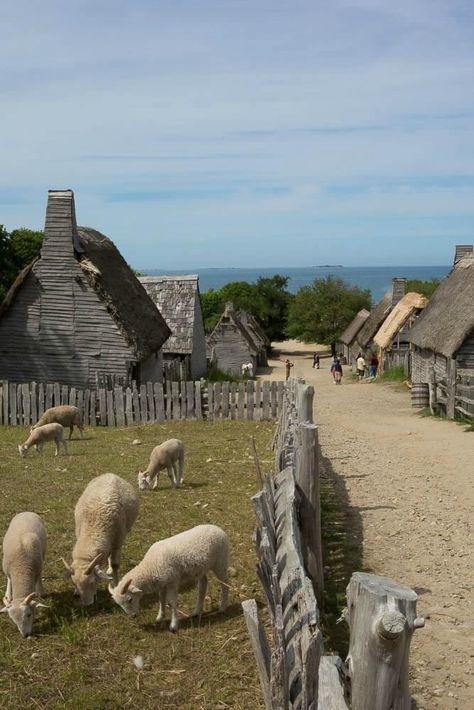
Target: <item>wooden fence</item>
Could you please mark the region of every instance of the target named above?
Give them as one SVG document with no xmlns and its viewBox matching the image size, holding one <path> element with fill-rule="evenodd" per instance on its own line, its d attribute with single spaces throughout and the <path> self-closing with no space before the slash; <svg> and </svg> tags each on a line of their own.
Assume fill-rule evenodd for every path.
<svg viewBox="0 0 474 710">
<path fill-rule="evenodd" d="M 429 385 L 429 397 L 430 407 L 433 413 L 436 406 L 440 407 L 444 413 L 452 418 L 457 417 L 474 418 L 474 370 L 464 369 L 458 369 L 456 372 L 456 379 L 452 381 L 448 382 L 448 377 L 438 377 L 432 368 L 429 375 L 430 380 Z M 449 404 L 451 398 L 451 415 L 449 412 L 450 408 Z"/>
<path fill-rule="evenodd" d="M 211 420 L 230 419 L 267 420 L 276 419 L 281 409 L 284 386 L 284 382 L 250 381 L 243 383 L 215 383 L 166 381 L 165 385 L 149 382 L 138 387 L 134 385 L 127 387 L 116 385 L 112 388 L 100 387 L 96 390 L 80 389 L 57 383 L 13 383 L 0 380 L 0 425 L 29 425 L 35 423 L 45 410 L 50 407 L 66 404 L 78 406 L 82 413 L 84 426 L 127 426 L 169 420 L 200 419 L 206 418 Z"/>
<path fill-rule="evenodd" d="M 262 489 L 253 499 L 257 520 L 255 539 L 258 559 L 257 571 L 267 599 L 273 638 L 271 644 L 259 618 L 255 599 L 244 601 L 242 607 L 257 664 L 265 706 L 269 710 L 381 710 L 409 710 L 411 702 L 408 686 L 408 662 L 409 646 L 414 629 L 423 626 L 424 620 L 416 618 L 416 593 L 412 590 L 387 578 L 354 572 L 347 588 L 348 605 L 343 615 L 350 628 L 349 654 L 345 663 L 337 656 L 324 655 L 318 605 L 324 586 L 321 544 L 319 483 L 319 450 L 317 429 L 312 420 L 313 387 L 291 380 L 285 388 L 278 426 L 274 441 L 276 473 L 262 478 Z"/>
</svg>

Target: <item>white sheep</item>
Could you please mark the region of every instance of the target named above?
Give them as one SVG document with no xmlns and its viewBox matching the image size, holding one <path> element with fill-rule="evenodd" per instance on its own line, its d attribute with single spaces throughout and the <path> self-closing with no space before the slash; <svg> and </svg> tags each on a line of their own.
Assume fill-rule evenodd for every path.
<svg viewBox="0 0 474 710">
<path fill-rule="evenodd" d="M 159 475 L 160 470 L 166 468 L 173 487 L 174 488 L 179 487 L 184 480 L 184 446 L 181 440 L 175 439 L 170 439 L 155 447 L 152 451 L 147 469 L 138 473 L 138 485 L 140 490 L 144 490 L 150 488 L 156 489 L 158 485 Z"/>
<path fill-rule="evenodd" d="M 44 443 L 48 441 L 54 441 L 56 446 L 55 457 L 60 453 L 60 444 L 64 447 L 64 454 L 68 454 L 67 445 L 66 441 L 64 439 L 64 430 L 62 425 L 58 423 L 50 423 L 38 427 L 31 431 L 27 440 L 22 444 L 18 446 L 19 453 L 23 457 L 27 455 L 29 449 L 34 445 L 38 453 L 42 452 Z"/>
<path fill-rule="evenodd" d="M 62 405 L 47 409 L 40 418 L 37 423 L 32 426 L 31 431 L 46 424 L 55 423 L 59 423 L 65 428 L 70 428 L 69 439 L 71 439 L 74 426 L 75 425 L 79 428 L 82 439 L 83 437 L 83 430 L 82 417 L 80 411 L 77 407 L 70 405 Z"/>
<path fill-rule="evenodd" d="M 4 606 L 0 611 L 8 614 L 24 637 L 31 636 L 36 608 L 46 606 L 38 601 L 38 597 L 43 595 L 43 590 L 41 577 L 43 562 L 46 554 L 47 538 L 46 530 L 42 520 L 35 512 L 23 512 L 16 515 L 11 521 L 3 540 L 3 570 L 7 578 L 7 587 L 3 601 Z"/>
<path fill-rule="evenodd" d="M 81 599 L 82 604 L 86 606 L 92 604 L 96 595 L 98 579 L 102 579 L 118 581 L 121 549 L 127 534 L 131 529 L 137 517 L 139 509 L 138 497 L 130 484 L 113 473 L 106 473 L 95 478 L 88 484 L 75 506 L 75 527 L 77 540 L 72 553 L 72 563 L 68 564 L 63 558 L 63 563 L 71 575 L 72 581 Z M 108 560 L 108 573 L 103 572 L 99 567 Z"/>
<path fill-rule="evenodd" d="M 115 602 L 130 616 L 137 616 L 142 595 L 158 595 L 160 604 L 156 622 L 160 622 L 164 618 L 166 603 L 170 605 L 172 612 L 170 631 L 176 631 L 179 625 L 177 603 L 178 591 L 197 582 L 197 598 L 193 616 L 202 614 L 207 585 L 207 574 L 211 569 L 221 583 L 221 600 L 219 611 L 225 611 L 228 603 L 228 583 L 229 544 L 227 534 L 219 526 L 204 524 L 155 543 L 151 546 L 140 563 L 123 577 L 116 587 L 109 586 L 109 590 Z"/>
</svg>

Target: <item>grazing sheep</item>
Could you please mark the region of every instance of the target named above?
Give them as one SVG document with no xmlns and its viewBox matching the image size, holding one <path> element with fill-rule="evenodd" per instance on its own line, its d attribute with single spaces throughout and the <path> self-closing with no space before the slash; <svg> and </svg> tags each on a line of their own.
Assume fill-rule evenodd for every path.
<svg viewBox="0 0 474 710">
<path fill-rule="evenodd" d="M 166 602 L 171 606 L 172 614 L 170 630 L 175 632 L 179 627 L 177 601 L 178 591 L 196 582 L 198 587 L 196 604 L 193 616 L 202 614 L 207 585 L 207 574 L 211 569 L 221 583 L 221 602 L 219 610 L 225 611 L 228 601 L 228 577 L 229 543 L 226 533 L 216 525 L 204 524 L 155 543 L 151 546 L 140 563 L 123 577 L 116 587 L 109 586 L 109 590 L 115 602 L 130 616 L 137 616 L 142 595 L 159 595 L 160 606 L 156 622 L 160 622 L 164 618 Z"/>
<path fill-rule="evenodd" d="M 72 563 L 68 564 L 63 558 L 64 564 L 71 575 L 72 581 L 81 599 L 82 604 L 86 606 L 93 603 L 96 593 L 98 580 L 102 579 L 118 581 L 122 545 L 138 515 L 139 505 L 138 497 L 130 484 L 113 473 L 106 473 L 95 478 L 88 484 L 75 506 L 75 525 L 77 541 L 72 552 Z M 100 564 L 104 564 L 107 559 L 109 566 L 106 574 L 100 568 Z"/>
<path fill-rule="evenodd" d="M 67 445 L 66 441 L 64 439 L 64 430 L 62 425 L 58 423 L 50 423 L 33 429 L 25 443 L 18 446 L 19 453 L 24 458 L 27 454 L 30 447 L 35 446 L 38 453 L 42 453 L 44 442 L 54 440 L 56 446 L 55 457 L 60 453 L 60 444 L 62 444 L 65 454 L 68 454 Z"/>
<path fill-rule="evenodd" d="M 36 608 L 46 606 L 37 600 L 43 593 L 41 577 L 47 542 L 46 530 L 42 520 L 35 512 L 23 512 L 16 515 L 11 521 L 3 540 L 3 570 L 7 578 L 7 587 L 3 601 L 4 606 L 0 611 L 8 614 L 16 625 L 23 637 L 31 636 Z"/>
<path fill-rule="evenodd" d="M 47 409 L 40 418 L 36 424 L 31 427 L 31 431 L 43 425 L 53 423 L 59 423 L 65 428 L 70 428 L 69 440 L 71 439 L 74 426 L 75 425 L 79 428 L 82 439 L 84 431 L 83 433 L 82 417 L 80 411 L 77 407 L 69 405 L 62 405 Z"/>
<path fill-rule="evenodd" d="M 184 445 L 179 439 L 170 439 L 155 447 L 152 451 L 147 469 L 138 473 L 138 485 L 140 490 L 145 490 L 151 487 L 156 490 L 158 484 L 160 470 L 166 468 L 173 487 L 174 488 L 179 487 L 184 480 L 183 474 L 184 468 Z"/>
</svg>

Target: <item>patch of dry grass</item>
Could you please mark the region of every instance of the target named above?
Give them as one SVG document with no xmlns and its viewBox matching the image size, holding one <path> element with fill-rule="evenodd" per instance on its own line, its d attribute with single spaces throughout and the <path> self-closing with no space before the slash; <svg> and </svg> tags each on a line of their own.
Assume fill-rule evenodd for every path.
<svg viewBox="0 0 474 710">
<path fill-rule="evenodd" d="M 250 437 L 254 435 L 264 469 L 272 470 L 271 442 L 273 423 L 233 422 L 177 422 L 122 429 L 90 428 L 84 440 L 74 439 L 70 445 L 71 456 L 53 457 L 53 445 L 47 444 L 41 457 L 33 449 L 25 460 L 18 455 L 17 444 L 24 440 L 26 430 L 19 427 L 0 428 L 0 535 L 4 533 L 13 514 L 30 509 L 44 517 L 50 543 L 43 575 L 49 608 L 38 613 L 34 637 L 24 641 L 6 614 L 0 617 L 0 707 L 5 708 L 223 708 L 262 708 L 256 669 L 239 602 L 249 596 L 264 601 L 255 572 L 255 553 L 252 541 L 254 518 L 250 498 L 259 488 L 252 459 Z M 211 575 L 205 612 L 200 623 L 185 618 L 177 635 L 154 624 L 158 603 L 146 600 L 137 619 L 129 619 L 110 599 L 104 585 L 93 608 L 76 608 L 71 582 L 65 576 L 60 556 L 70 559 L 74 538 L 73 506 L 89 481 L 95 476 L 110 470 L 136 485 L 136 470 L 146 465 L 152 447 L 173 435 L 183 440 L 187 450 L 184 488 L 172 491 L 167 474 L 161 474 L 159 490 L 140 493 L 141 513 L 123 548 L 122 574 L 136 564 L 153 542 L 200 523 L 212 522 L 223 527 L 231 538 L 232 566 L 236 569 L 230 607 L 224 615 L 217 612 L 219 589 Z M 186 614 L 192 609 L 195 597 L 194 591 L 180 595 L 180 609 Z M 139 654 L 146 664 L 139 672 L 132 661 Z M 143 442 L 138 447 L 131 444 L 136 437 Z"/>
</svg>

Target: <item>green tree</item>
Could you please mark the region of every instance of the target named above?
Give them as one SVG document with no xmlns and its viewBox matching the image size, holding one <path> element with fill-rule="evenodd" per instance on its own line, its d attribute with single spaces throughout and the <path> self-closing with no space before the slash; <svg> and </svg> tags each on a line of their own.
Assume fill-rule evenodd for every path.
<svg viewBox="0 0 474 710">
<path fill-rule="evenodd" d="M 43 239 L 43 232 L 23 228 L 15 229 L 9 234 L 2 224 L 0 226 L 0 301 L 3 299 L 8 289 L 11 285 L 20 271 L 34 259 L 39 253 Z"/>
<path fill-rule="evenodd" d="M 16 271 L 14 256 L 9 234 L 3 225 L 0 225 L 0 302 L 2 301 L 8 289 L 15 277 Z"/>
<path fill-rule="evenodd" d="M 438 287 L 442 279 L 436 278 L 428 280 L 419 280 L 415 279 L 407 280 L 406 287 L 406 292 L 415 292 L 423 295 L 429 299 L 433 294 Z"/>
<path fill-rule="evenodd" d="M 341 334 L 360 309 L 371 307 L 371 295 L 370 290 L 351 286 L 342 279 L 330 275 L 323 279 L 315 279 L 311 285 L 300 288 L 292 300 L 289 307 L 287 334 L 305 342 L 315 342 L 328 345 L 335 346 Z"/>
</svg>

